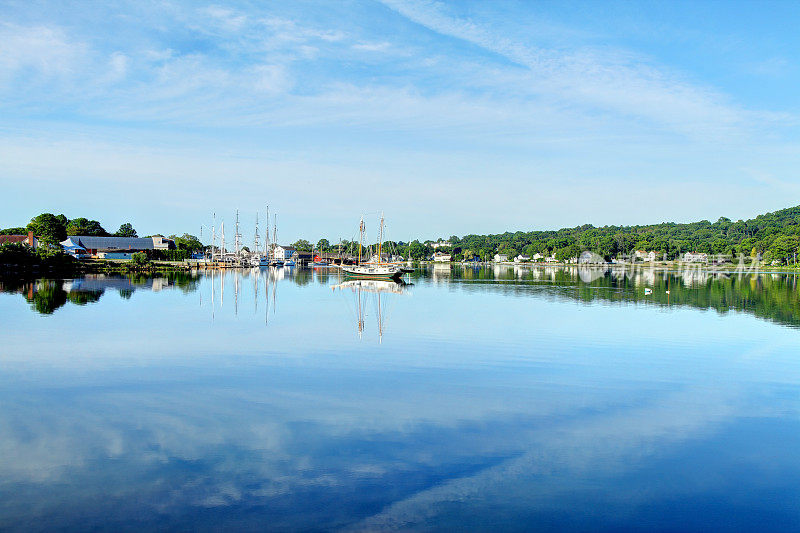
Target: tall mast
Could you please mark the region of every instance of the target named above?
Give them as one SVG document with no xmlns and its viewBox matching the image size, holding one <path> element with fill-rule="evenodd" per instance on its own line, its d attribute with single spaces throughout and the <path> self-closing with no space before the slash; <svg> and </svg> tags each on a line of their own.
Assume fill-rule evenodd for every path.
<svg viewBox="0 0 800 533">
<path fill-rule="evenodd" d="M 383 238 L 384 216 L 382 211 L 380 222 L 379 240 L 378 245 L 378 263 L 382 263 L 382 244 Z"/>
<path fill-rule="evenodd" d="M 257 256 L 259 252 L 259 242 L 258 219 L 258 211 L 256 214 L 255 232 L 254 235 L 254 247 L 252 253 L 256 255 Z"/>
<path fill-rule="evenodd" d="M 277 243 L 278 242 L 277 237 L 277 214 L 276 214 L 272 217 L 274 218 L 273 231 L 273 249 L 274 251 L 274 247 L 278 246 Z"/>
<path fill-rule="evenodd" d="M 269 207 L 267 204 L 266 209 L 266 220 L 267 228 L 266 226 L 265 247 L 265 257 L 266 255 L 269 259 L 269 244 L 270 240 L 269 229 Z"/>
<path fill-rule="evenodd" d="M 222 258 L 224 262 L 225 257 L 224 257 L 226 252 L 225 247 L 225 242 L 224 223 L 224 219 L 221 223 L 221 248 Z"/>
<path fill-rule="evenodd" d="M 240 240 L 241 235 L 239 231 L 239 212 L 237 208 L 236 213 L 235 238 L 235 253 L 238 260 L 240 249 L 241 245 Z"/>
<path fill-rule="evenodd" d="M 364 238 L 365 224 L 364 226 L 363 216 L 362 216 L 359 227 L 360 233 L 359 245 L 358 250 L 358 264 L 361 264 L 362 252 L 362 243 Z"/>
<path fill-rule="evenodd" d="M 212 213 L 213 220 L 212 231 L 212 239 L 211 256 L 212 262 L 214 262 L 215 256 L 215 251 L 216 243 L 215 232 L 216 220 L 215 213 Z"/>
</svg>

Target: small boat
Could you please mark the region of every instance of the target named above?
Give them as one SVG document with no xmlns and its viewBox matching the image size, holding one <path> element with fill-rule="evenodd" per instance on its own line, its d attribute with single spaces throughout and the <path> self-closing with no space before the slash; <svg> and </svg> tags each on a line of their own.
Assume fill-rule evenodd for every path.
<svg viewBox="0 0 800 533">
<path fill-rule="evenodd" d="M 653 292 L 651 288 L 645 288 L 644 293 L 645 295 L 649 295 Z"/>
<path fill-rule="evenodd" d="M 362 245 L 365 227 L 363 217 L 360 222 L 360 229 L 359 252 L 358 263 L 354 265 L 342 265 L 341 269 L 346 276 L 370 279 L 399 279 L 403 273 L 402 267 L 397 263 L 384 262 L 382 259 L 382 250 L 383 230 L 384 220 L 382 215 L 381 217 L 378 247 L 378 254 L 370 261 L 363 264 L 361 260 L 362 250 Z"/>
</svg>

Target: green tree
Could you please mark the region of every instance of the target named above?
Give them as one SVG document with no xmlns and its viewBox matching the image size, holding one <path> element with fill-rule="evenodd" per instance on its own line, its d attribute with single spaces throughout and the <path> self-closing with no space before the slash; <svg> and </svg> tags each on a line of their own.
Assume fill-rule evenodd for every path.
<svg viewBox="0 0 800 533">
<path fill-rule="evenodd" d="M 32 231 L 42 243 L 52 245 L 57 245 L 67 237 L 66 227 L 63 221 L 67 219 L 62 215 L 56 216 L 50 213 L 43 213 L 33 218 L 27 226 L 27 231 Z"/>
<path fill-rule="evenodd" d="M 115 233 L 114 236 L 121 237 L 127 237 L 134 238 L 138 236 L 136 231 L 133 227 L 131 223 L 123 223 Z"/>
<path fill-rule="evenodd" d="M 66 231 L 67 235 L 82 236 L 107 236 L 109 235 L 97 220 L 89 220 L 82 217 L 70 220 L 66 227 Z"/>
<path fill-rule="evenodd" d="M 330 244 L 328 240 L 323 238 L 318 241 L 318 242 L 316 246 L 316 249 L 321 252 L 327 252 L 330 248 Z"/>
<path fill-rule="evenodd" d="M 26 234 L 28 230 L 26 228 L 22 227 L 18 227 L 14 228 L 8 228 L 1 230 L 0 231 L 0 235 L 22 235 Z"/>
<path fill-rule="evenodd" d="M 173 240 L 178 250 L 195 251 L 202 251 L 205 247 L 196 236 L 185 233 L 181 236 L 171 235 L 169 238 Z"/>
<path fill-rule="evenodd" d="M 311 251 L 312 247 L 310 242 L 304 239 L 300 239 L 292 245 L 297 251 L 301 252 L 307 252 Z"/>
</svg>

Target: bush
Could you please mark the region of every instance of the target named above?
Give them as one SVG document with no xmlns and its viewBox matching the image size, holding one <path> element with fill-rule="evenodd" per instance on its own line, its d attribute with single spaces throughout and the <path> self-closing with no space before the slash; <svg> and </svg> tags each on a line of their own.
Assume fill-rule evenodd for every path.
<svg viewBox="0 0 800 533">
<path fill-rule="evenodd" d="M 187 249 L 174 249 L 172 250 L 155 250 L 151 251 L 150 255 L 154 260 L 177 261 L 182 261 L 188 259 L 191 255 L 191 251 Z"/>
<path fill-rule="evenodd" d="M 131 262 L 136 265 L 145 265 L 149 263 L 147 255 L 143 252 L 137 252 L 132 254 L 131 258 Z"/>
<path fill-rule="evenodd" d="M 45 268 L 54 268 L 59 269 L 74 268 L 77 266 L 77 260 L 71 256 L 65 253 L 59 248 L 45 246 L 41 246 L 34 250 L 26 245 L 17 243 L 0 245 L 0 265 L 15 265 L 19 267 L 28 268 L 36 267 Z"/>
</svg>

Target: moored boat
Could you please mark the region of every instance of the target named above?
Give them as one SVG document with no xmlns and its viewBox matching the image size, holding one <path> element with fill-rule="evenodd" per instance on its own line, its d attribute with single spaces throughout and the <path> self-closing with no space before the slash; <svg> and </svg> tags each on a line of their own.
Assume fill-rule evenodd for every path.
<svg viewBox="0 0 800 533">
<path fill-rule="evenodd" d="M 400 264 L 396 263 L 384 262 L 382 258 L 382 249 L 383 231 L 384 219 L 381 215 L 380 229 L 378 245 L 378 253 L 371 261 L 362 263 L 361 259 L 362 255 L 362 244 L 364 236 L 365 225 L 362 217 L 359 228 L 360 233 L 358 263 L 354 265 L 342 265 L 341 269 L 346 276 L 353 277 L 371 279 L 398 279 L 403 275 L 403 270 Z"/>
</svg>

